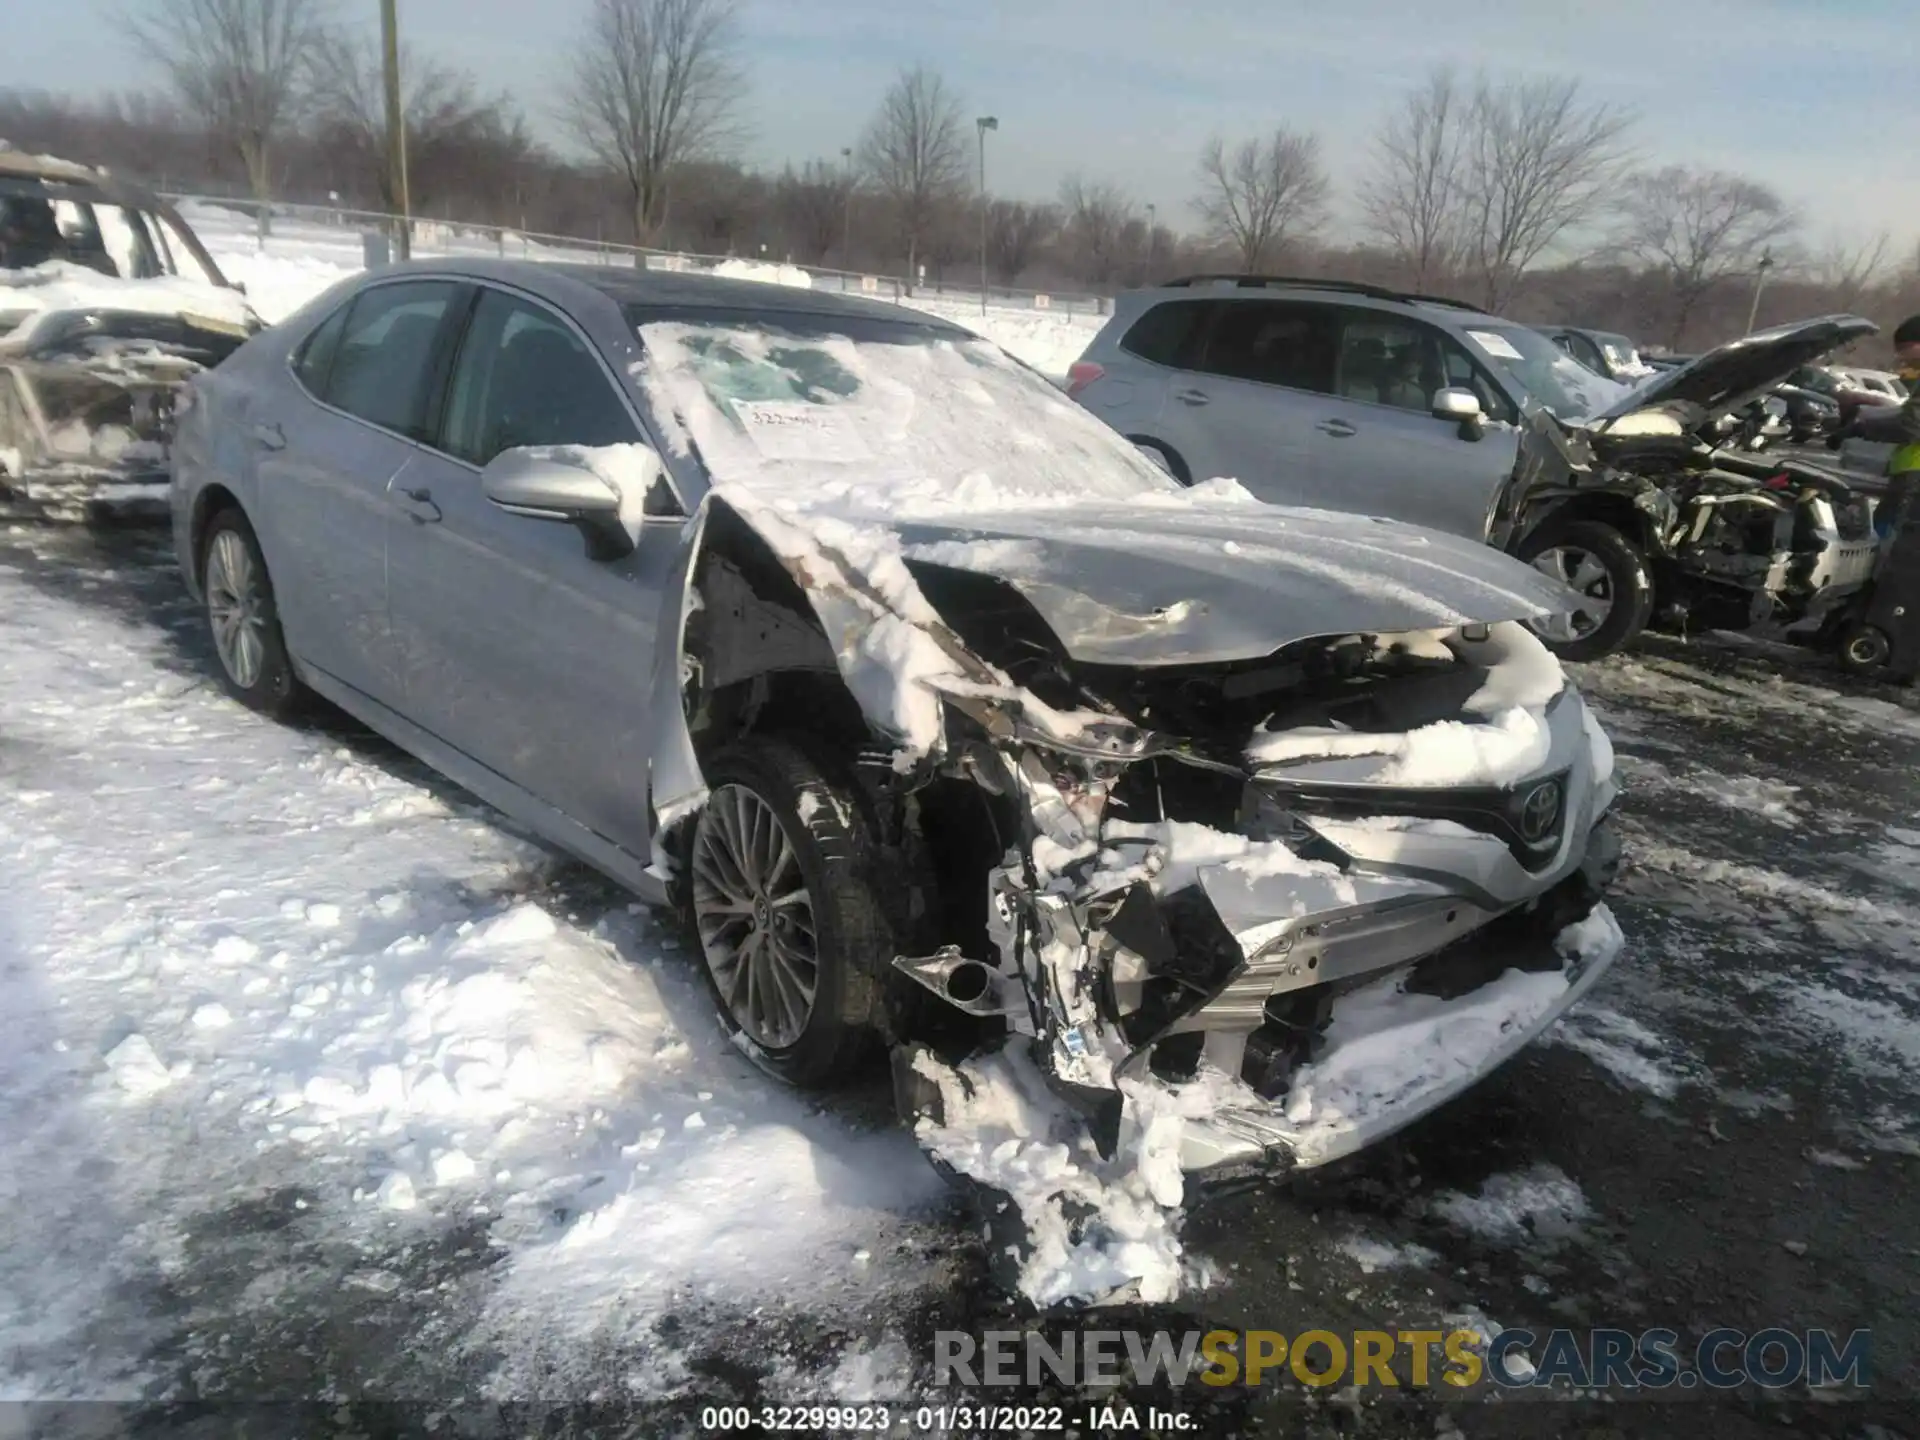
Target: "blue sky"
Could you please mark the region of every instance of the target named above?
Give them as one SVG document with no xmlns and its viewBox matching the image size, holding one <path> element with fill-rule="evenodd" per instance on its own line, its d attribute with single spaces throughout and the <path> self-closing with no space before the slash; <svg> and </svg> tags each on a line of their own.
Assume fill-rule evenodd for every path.
<svg viewBox="0 0 1920 1440">
<path fill-rule="evenodd" d="M 1279 124 L 1318 130 L 1336 176 L 1348 181 L 1365 162 L 1369 138 L 1396 95 L 1438 62 L 1494 71 L 1579 75 L 1590 94 L 1640 111 L 1635 146 L 1649 162 L 1682 161 L 1737 169 L 1773 184 L 1809 211 L 1813 239 L 1890 229 L 1903 254 L 1920 235 L 1920 5 L 1913 0 L 1241 0 L 738 0 L 745 61 L 754 81 L 747 157 L 765 163 L 833 156 L 853 141 L 892 74 L 919 60 L 941 69 L 973 114 L 997 114 L 1002 128 L 988 139 L 989 182 L 995 193 L 1048 197 L 1068 171 L 1119 184 L 1178 223 L 1188 222 L 1194 157 L 1209 134 L 1248 135 Z M 555 136 L 551 114 L 564 82 L 566 49 L 584 20 L 587 0 L 399 0 L 407 39 L 517 95 L 538 130 Z M 98 90 L 154 80 L 110 21 L 112 0 L 17 5 L 0 58 L 0 86 Z M 340 14 L 376 21 L 376 0 L 335 0 Z"/>
</svg>

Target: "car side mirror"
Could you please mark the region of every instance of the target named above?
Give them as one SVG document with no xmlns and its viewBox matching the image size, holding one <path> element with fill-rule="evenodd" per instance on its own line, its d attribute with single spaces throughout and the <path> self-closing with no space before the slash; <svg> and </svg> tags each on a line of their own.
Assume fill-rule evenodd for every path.
<svg viewBox="0 0 1920 1440">
<path fill-rule="evenodd" d="M 1485 433 L 1485 415 L 1478 396 L 1471 390 L 1461 387 L 1446 387 L 1434 393 L 1430 412 L 1438 419 L 1457 422 L 1459 435 L 1463 440 L 1478 441 Z"/>
<path fill-rule="evenodd" d="M 508 512 L 525 517 L 571 524 L 583 535 L 589 556 L 597 560 L 615 560 L 633 552 L 636 544 L 631 523 L 653 517 L 679 517 L 681 512 L 658 456 L 647 446 L 635 444 L 592 450 L 562 446 L 513 448 L 496 455 L 482 471 L 482 489 L 488 500 Z"/>
</svg>

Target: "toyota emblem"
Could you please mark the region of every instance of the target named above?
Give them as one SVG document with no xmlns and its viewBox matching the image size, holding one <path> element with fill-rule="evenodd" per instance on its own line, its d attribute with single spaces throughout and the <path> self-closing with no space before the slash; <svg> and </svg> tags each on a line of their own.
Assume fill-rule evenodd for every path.
<svg viewBox="0 0 1920 1440">
<path fill-rule="evenodd" d="M 1537 786 L 1525 796 L 1520 809 L 1520 828 L 1523 839 L 1530 843 L 1537 843 L 1547 838 L 1554 830 L 1560 815 L 1563 789 L 1558 781 L 1547 781 Z"/>
</svg>

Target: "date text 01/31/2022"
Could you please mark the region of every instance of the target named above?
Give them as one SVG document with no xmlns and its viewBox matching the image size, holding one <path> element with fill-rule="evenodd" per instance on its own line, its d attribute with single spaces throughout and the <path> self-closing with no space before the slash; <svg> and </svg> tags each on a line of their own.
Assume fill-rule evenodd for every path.
<svg viewBox="0 0 1920 1440">
<path fill-rule="evenodd" d="M 700 1417 L 701 1430 L 724 1432 L 767 1431 L 881 1433 L 896 1430 L 908 1432 L 1033 1434 L 1064 1431 L 1070 1424 L 1082 1433 L 1181 1432 L 1197 1428 L 1192 1417 L 1179 1412 L 1117 1404 L 1092 1405 L 1072 1412 L 1060 1405 L 962 1404 L 894 1408 L 882 1405 L 716 1406 L 703 1408 Z"/>
</svg>

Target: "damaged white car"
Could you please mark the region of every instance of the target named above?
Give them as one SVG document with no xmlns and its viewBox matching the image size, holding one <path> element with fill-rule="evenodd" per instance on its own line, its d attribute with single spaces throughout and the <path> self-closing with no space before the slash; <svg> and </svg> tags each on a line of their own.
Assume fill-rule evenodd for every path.
<svg viewBox="0 0 1920 1440">
<path fill-rule="evenodd" d="M 93 169 L 0 146 L 0 516 L 75 518 L 164 516 L 175 397 L 185 380 L 222 360 L 262 326 L 240 292 L 227 281 L 179 213 L 157 196 Z"/>
<path fill-rule="evenodd" d="M 906 310 L 741 281 L 470 260 L 414 263 L 344 284 L 198 379 L 178 437 L 172 499 L 179 561 L 206 607 L 225 683 L 243 702 L 283 714 L 314 690 L 645 897 L 680 907 L 698 938 L 717 1003 L 745 1052 L 795 1084 L 830 1083 L 890 1050 L 899 1098 L 944 1166 L 1065 1217 L 1031 1243 L 1035 1267 L 1104 1232 L 1108 1270 L 1060 1266 L 1024 1286 L 1042 1300 L 1139 1277 L 1183 1175 L 1312 1166 L 1366 1146 L 1470 1086 L 1553 1022 L 1614 960 L 1620 936 L 1601 900 L 1617 865 L 1611 749 L 1591 714 L 1525 623 L 1566 607 L 1568 591 L 1489 547 L 1402 524 L 1262 505 L 1229 481 L 1183 490 L 1044 380 L 965 331 Z"/>
</svg>

